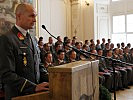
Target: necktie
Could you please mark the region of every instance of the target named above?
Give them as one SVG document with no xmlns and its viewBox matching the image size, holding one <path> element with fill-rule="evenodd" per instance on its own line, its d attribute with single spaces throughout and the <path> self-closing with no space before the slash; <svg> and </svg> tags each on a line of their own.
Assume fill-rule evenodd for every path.
<svg viewBox="0 0 133 100">
<path fill-rule="evenodd" d="M 33 49 L 32 46 L 32 42 L 30 36 L 31 35 L 27 32 L 26 36 L 26 40 L 28 45 L 31 49 Z"/>
</svg>

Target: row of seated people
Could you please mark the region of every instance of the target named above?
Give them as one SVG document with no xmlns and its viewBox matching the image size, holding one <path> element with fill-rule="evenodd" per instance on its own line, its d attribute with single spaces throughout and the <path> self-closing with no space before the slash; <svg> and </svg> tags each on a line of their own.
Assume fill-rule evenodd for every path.
<svg viewBox="0 0 133 100">
<path fill-rule="evenodd" d="M 93 39 L 89 42 L 91 42 L 90 46 L 88 40 L 85 40 L 85 42 L 84 46 L 82 42 L 77 42 L 76 38 L 73 38 L 72 42 L 70 39 L 64 39 L 64 44 L 61 42 L 62 40 L 59 35 L 59 37 L 57 39 L 59 40 L 55 43 L 53 43 L 53 41 L 52 37 L 49 37 L 49 42 L 44 44 L 43 45 L 43 40 L 39 40 L 39 46 L 41 53 L 41 61 L 46 69 L 51 66 L 54 66 L 63 64 L 84 59 L 91 60 L 99 60 L 99 74 L 100 84 L 104 85 L 109 91 L 113 91 L 114 86 L 113 81 L 114 77 L 113 73 L 112 62 L 111 60 L 98 57 L 91 55 L 87 55 L 88 57 L 82 55 L 77 51 L 72 50 L 69 46 L 67 45 L 72 46 L 79 50 L 88 51 L 92 53 L 97 54 L 101 56 L 105 56 L 108 58 L 112 58 L 120 60 L 124 62 L 131 63 L 133 63 L 133 47 L 131 50 L 130 47 L 129 43 L 126 47 L 123 47 L 121 44 L 121 48 L 117 43 L 117 48 L 115 48 L 112 46 L 110 45 L 114 44 L 109 41 L 111 41 L 109 38 L 107 43 L 104 42 L 104 48 L 101 48 L 103 44 L 103 43 L 98 46 L 94 43 Z M 115 86 L 116 90 L 121 89 L 129 88 L 128 86 L 133 84 L 133 71 L 132 66 L 128 66 L 124 64 L 120 63 L 116 63 L 118 64 L 115 66 L 116 71 L 115 72 L 116 79 Z M 105 40 L 104 37 L 102 40 L 106 41 Z M 97 40 L 98 44 L 99 43 L 98 41 L 100 40 Z M 76 42 L 73 42 L 74 41 Z M 97 48 L 98 47 L 100 48 Z"/>
</svg>

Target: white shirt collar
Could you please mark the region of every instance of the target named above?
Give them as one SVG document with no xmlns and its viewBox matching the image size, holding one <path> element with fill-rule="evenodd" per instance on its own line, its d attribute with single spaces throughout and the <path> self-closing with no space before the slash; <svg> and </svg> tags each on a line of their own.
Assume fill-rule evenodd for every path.
<svg viewBox="0 0 133 100">
<path fill-rule="evenodd" d="M 48 65 L 52 65 L 52 63 L 48 63 L 46 60 L 46 64 Z"/>
<path fill-rule="evenodd" d="M 63 60 L 58 59 L 60 63 L 63 63 L 65 61 Z"/>
<path fill-rule="evenodd" d="M 26 36 L 26 35 L 28 31 L 27 31 L 19 26 L 15 24 L 15 25 L 20 32 L 25 36 Z"/>
</svg>

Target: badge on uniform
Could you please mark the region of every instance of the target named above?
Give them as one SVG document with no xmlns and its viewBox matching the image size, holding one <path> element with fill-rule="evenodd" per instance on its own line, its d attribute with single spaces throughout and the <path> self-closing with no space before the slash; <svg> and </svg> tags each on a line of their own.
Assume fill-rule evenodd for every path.
<svg viewBox="0 0 133 100">
<path fill-rule="evenodd" d="M 24 40 L 24 37 L 19 31 L 17 35 L 20 40 Z"/>
<path fill-rule="evenodd" d="M 27 66 L 27 62 L 26 53 L 23 53 L 23 63 L 26 67 Z"/>
</svg>

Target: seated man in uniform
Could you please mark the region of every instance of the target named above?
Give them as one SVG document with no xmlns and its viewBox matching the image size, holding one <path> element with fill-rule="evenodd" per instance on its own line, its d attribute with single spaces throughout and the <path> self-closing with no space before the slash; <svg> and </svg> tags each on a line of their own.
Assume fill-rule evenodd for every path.
<svg viewBox="0 0 133 100">
<path fill-rule="evenodd" d="M 113 75 L 106 67 L 105 59 L 100 57 L 97 57 L 97 58 L 99 61 L 99 73 L 100 75 L 105 77 L 105 81 L 103 85 L 110 91 L 112 91 L 113 77 Z M 103 50 L 102 49 L 98 49 L 97 51 L 99 56 L 102 56 L 103 54 Z"/>
<path fill-rule="evenodd" d="M 69 63 L 77 61 L 76 60 L 76 52 L 73 50 L 72 49 L 69 53 L 69 62 L 68 60 Z"/>
<path fill-rule="evenodd" d="M 65 56 L 65 52 L 63 50 L 59 50 L 57 53 L 57 59 L 55 63 L 55 66 L 61 65 L 66 63 L 64 60 Z"/>
<path fill-rule="evenodd" d="M 50 67 L 54 66 L 53 63 L 53 57 L 51 52 L 47 52 L 44 56 L 44 68 L 48 71 L 47 69 Z"/>
<path fill-rule="evenodd" d="M 105 59 L 106 64 L 106 68 L 110 71 L 109 72 L 113 73 L 113 71 L 112 60 L 110 60 L 111 57 L 112 59 L 112 54 L 113 54 L 112 50 L 107 50 L 106 52 L 106 56 L 108 59 Z M 123 86 L 121 77 L 121 73 L 119 71 L 115 71 L 115 77 L 116 81 L 115 82 L 115 87 L 114 84 L 113 84 L 112 88 L 116 87 L 114 88 L 116 89 L 122 89 L 123 91 Z M 114 74 L 113 77 L 114 79 Z"/>
</svg>

